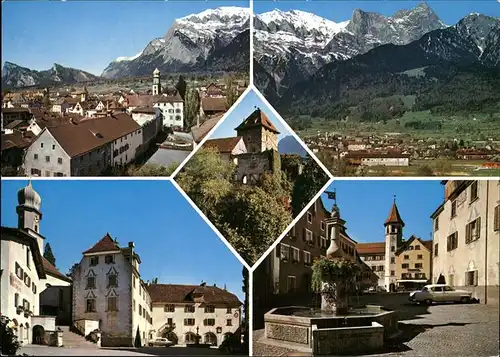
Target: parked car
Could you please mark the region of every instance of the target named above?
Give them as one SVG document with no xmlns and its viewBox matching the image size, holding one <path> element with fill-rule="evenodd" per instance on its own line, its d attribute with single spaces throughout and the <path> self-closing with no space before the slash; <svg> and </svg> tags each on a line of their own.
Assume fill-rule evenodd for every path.
<svg viewBox="0 0 500 357">
<path fill-rule="evenodd" d="M 432 285 L 427 285 L 420 290 L 416 291 L 410 293 L 409 298 L 410 301 L 413 302 L 431 304 L 434 302 L 458 302 L 467 303 L 471 301 L 471 297 L 472 293 L 464 290 L 456 290 L 450 286 L 443 284 L 430 284 Z"/>
<path fill-rule="evenodd" d="M 157 338 L 153 341 L 149 342 L 149 346 L 152 347 L 167 347 L 173 345 L 173 342 L 170 341 L 166 338 Z"/>
</svg>

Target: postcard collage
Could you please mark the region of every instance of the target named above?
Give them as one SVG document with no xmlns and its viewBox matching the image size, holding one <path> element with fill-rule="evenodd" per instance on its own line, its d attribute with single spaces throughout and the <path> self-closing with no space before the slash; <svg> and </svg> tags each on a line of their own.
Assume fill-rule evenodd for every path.
<svg viewBox="0 0 500 357">
<path fill-rule="evenodd" d="M 377 0 L 355 1 L 331 0 L 167 0 L 2 0 L 0 311 L 1 355 L 46 356 L 125 356 L 184 355 L 433 357 L 499 356 L 500 248 L 500 0 Z"/>
</svg>

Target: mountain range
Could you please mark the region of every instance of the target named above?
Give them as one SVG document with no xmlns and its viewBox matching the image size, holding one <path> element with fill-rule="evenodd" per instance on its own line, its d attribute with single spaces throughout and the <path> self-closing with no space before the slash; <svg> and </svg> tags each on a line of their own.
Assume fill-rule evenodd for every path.
<svg viewBox="0 0 500 357">
<path fill-rule="evenodd" d="M 211 9 L 175 20 L 165 35 L 150 41 L 141 52 L 131 57 L 120 57 L 108 64 L 101 74 L 102 78 L 106 79 L 150 75 L 156 67 L 163 73 L 194 72 L 249 72 L 250 42 L 249 22 L 250 13 L 248 8 L 236 7 L 220 7 L 215 9 Z M 8 87 L 19 87 L 60 83 L 69 84 L 100 78 L 84 71 L 56 65 L 49 71 L 35 71 L 6 61 L 2 71 L 2 85 Z"/>
<path fill-rule="evenodd" d="M 440 112 L 455 112 L 461 110 L 471 110 L 497 107 L 500 102 L 500 19 L 475 13 L 466 16 L 455 25 L 432 30 L 415 40 L 403 45 L 391 44 L 380 45 L 364 53 L 342 61 L 337 60 L 325 65 L 309 77 L 295 84 L 285 91 L 276 101 L 277 108 L 292 114 L 312 114 L 332 119 L 347 118 L 365 120 L 383 120 L 400 115 L 407 110 L 432 110 Z"/>
<path fill-rule="evenodd" d="M 314 14 L 296 10 L 285 12 L 276 10 L 255 16 L 255 26 L 254 79 L 256 85 L 272 103 L 278 105 L 285 110 L 289 110 L 292 98 L 300 100 L 303 105 L 310 102 L 304 101 L 307 96 L 312 98 L 319 92 L 323 92 L 330 102 L 339 92 L 340 81 L 347 80 L 346 75 L 356 75 L 360 70 L 366 78 L 367 73 L 379 71 L 384 68 L 393 72 L 403 64 L 408 70 L 418 65 L 425 66 L 432 62 L 431 58 L 447 60 L 447 53 L 457 55 L 454 45 L 460 46 L 465 52 L 461 54 L 465 63 L 473 62 L 494 68 L 498 63 L 497 36 L 498 18 L 477 14 L 470 14 L 453 26 L 447 26 L 427 4 L 422 3 L 412 9 L 400 10 L 391 16 L 355 9 L 350 20 L 338 23 L 320 17 Z M 413 56 L 418 47 L 422 50 L 418 54 L 427 59 L 420 61 Z M 423 38 L 433 42 L 426 47 Z M 357 81 L 354 79 L 348 82 L 352 85 Z M 466 53 L 472 55 L 473 61 Z"/>
</svg>

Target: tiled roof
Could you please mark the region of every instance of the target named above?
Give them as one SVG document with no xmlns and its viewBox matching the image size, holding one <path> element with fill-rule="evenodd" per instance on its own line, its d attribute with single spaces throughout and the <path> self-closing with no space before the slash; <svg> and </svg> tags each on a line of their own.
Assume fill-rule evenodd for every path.
<svg viewBox="0 0 500 357">
<path fill-rule="evenodd" d="M 237 131 L 244 130 L 252 128 L 261 126 L 279 135 L 279 132 L 265 114 L 258 108 L 248 116 L 235 130 Z"/>
<path fill-rule="evenodd" d="M 191 128 L 191 132 L 192 134 L 193 140 L 197 143 L 201 142 L 203 139 L 213 128 L 221 119 L 223 116 L 222 114 L 213 117 L 209 119 L 202 123 L 199 127 L 195 127 Z"/>
<path fill-rule="evenodd" d="M 55 126 L 47 128 L 57 141 L 70 157 L 74 157 L 83 154 L 137 130 L 141 127 L 134 121 L 130 115 L 123 113 L 99 118 L 95 118 L 83 120 L 76 124 Z"/>
<path fill-rule="evenodd" d="M 389 214 L 389 215 L 384 224 L 384 226 L 389 224 L 392 223 L 400 223 L 404 228 L 404 223 L 400 215 L 395 201 L 394 201 L 393 205 Z"/>
<path fill-rule="evenodd" d="M 25 120 L 21 120 L 17 119 L 19 120 L 15 120 L 8 124 L 9 125 L 4 126 L 4 129 L 14 129 L 18 127 L 18 126 L 22 126 L 23 123 L 25 127 L 27 125 Z"/>
<path fill-rule="evenodd" d="M 234 149 L 236 146 L 242 139 L 241 137 L 230 137 L 228 138 L 224 138 L 207 140 L 204 144 L 204 147 L 211 148 L 215 148 L 221 153 L 231 153 Z"/>
<path fill-rule="evenodd" d="M 375 243 L 360 243 L 356 244 L 356 251 L 357 251 L 359 255 L 381 254 L 385 254 L 385 249 L 386 245 L 385 242 L 377 242 Z"/>
<path fill-rule="evenodd" d="M 133 108 L 132 113 L 141 113 L 156 114 L 157 109 L 153 108 L 145 107 L 138 107 L 134 109 Z"/>
<path fill-rule="evenodd" d="M 33 133 L 29 131 L 22 132 L 18 131 L 15 131 L 11 134 L 1 134 L 1 151 L 16 147 L 22 149 L 28 147 L 31 143 L 34 137 Z"/>
<path fill-rule="evenodd" d="M 226 112 L 228 109 L 227 105 L 227 101 L 225 97 L 203 97 L 201 101 L 201 104 L 203 111 L 208 112 Z"/>
<path fill-rule="evenodd" d="M 42 255 L 42 261 L 45 272 L 45 273 L 53 276 L 59 279 L 70 282 L 72 281 L 70 278 L 63 274 L 53 265 L 44 257 Z"/>
<path fill-rule="evenodd" d="M 221 288 L 213 286 L 189 285 L 161 284 L 149 284 L 147 289 L 151 297 L 152 302 L 171 303 L 192 303 L 196 302 L 209 303 L 222 303 L 235 306 L 239 306 L 242 304 L 235 295 Z"/>
<path fill-rule="evenodd" d="M 177 95 L 167 96 L 163 95 L 159 96 L 154 96 L 153 101 L 155 103 L 168 103 L 183 102 L 182 97 L 181 99 L 180 95 L 176 94 Z"/>
<path fill-rule="evenodd" d="M 16 108 L 3 108 L 1 109 L 2 113 L 29 113 L 29 109 L 27 108 L 20 108 L 14 107 Z"/>
<path fill-rule="evenodd" d="M 108 233 L 100 240 L 94 246 L 87 250 L 82 253 L 83 254 L 92 253 L 103 252 L 120 250 L 120 248 Z"/>
<path fill-rule="evenodd" d="M 404 154 L 400 152 L 394 151 L 350 151 L 343 157 L 348 158 L 354 158 L 352 159 L 360 158 L 358 159 L 365 158 L 408 158 L 411 156 L 408 154 Z"/>
</svg>

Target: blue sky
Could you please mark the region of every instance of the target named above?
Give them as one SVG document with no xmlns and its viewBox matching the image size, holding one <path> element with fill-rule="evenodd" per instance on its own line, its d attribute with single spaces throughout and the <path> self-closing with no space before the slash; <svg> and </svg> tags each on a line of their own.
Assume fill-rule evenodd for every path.
<svg viewBox="0 0 500 357">
<path fill-rule="evenodd" d="M 254 111 L 256 106 L 264 112 L 280 133 L 277 140 L 280 140 L 284 137 L 290 135 L 282 123 L 272 112 L 256 94 L 253 90 L 248 93 L 234 110 L 225 118 L 223 122 L 215 131 L 211 136 L 210 139 L 230 137 L 236 136 L 235 128 Z"/>
<path fill-rule="evenodd" d="M 88 71 L 99 76 L 112 60 L 122 56 L 133 56 L 142 51 L 151 40 L 165 35 L 175 19 L 220 6 L 234 6 L 249 7 L 249 1 L 191 1 L 187 2 L 175 1 L 37 1 L 2 1 L 2 60 L 12 62 L 22 66 L 37 70 L 47 70 L 55 63 Z"/>
<path fill-rule="evenodd" d="M 332 191 L 336 188 L 337 202 L 342 218 L 346 220 L 347 234 L 359 243 L 370 242 L 384 242 L 384 228 L 383 224 L 389 215 L 395 195 L 397 207 L 405 225 L 402 236 L 406 239 L 413 234 L 425 240 L 429 240 L 432 227 L 430 216 L 444 200 L 444 187 L 439 180 L 410 180 L 398 181 L 390 180 L 382 181 L 378 180 L 348 181 L 339 180 L 332 183 L 326 191 Z M 325 206 L 329 211 L 333 207 L 334 200 L 328 200 L 327 195 L 323 193 L 322 198 Z"/>
<path fill-rule="evenodd" d="M 270 11 L 276 8 L 285 11 L 296 9 L 311 12 L 336 22 L 346 21 L 350 19 L 354 9 L 360 9 L 371 12 L 377 12 L 387 16 L 393 15 L 397 11 L 403 9 L 410 9 L 422 2 L 414 1 L 398 1 L 394 0 L 382 1 L 322 1 L 314 0 L 306 2 L 304 1 L 272 1 L 254 0 L 254 13 L 261 13 Z M 427 4 L 433 9 L 443 22 L 449 25 L 453 25 L 466 15 L 472 12 L 477 12 L 492 16 L 500 16 L 500 4 L 495 0 L 480 0 L 460 1 L 447 0 L 443 1 L 427 1 Z"/>
<path fill-rule="evenodd" d="M 242 302 L 244 297 L 242 290 L 242 265 L 225 245 L 169 181 L 143 181 L 137 180 L 115 181 L 103 180 L 85 181 L 79 180 L 49 181 L 33 180 L 33 186 L 42 198 L 41 210 L 43 215 L 40 227 L 40 232 L 50 244 L 56 259 L 56 265 L 61 272 L 66 273 L 73 263 L 81 261 L 81 253 L 91 247 L 108 232 L 113 238 L 117 238 L 121 246 L 125 246 L 130 240 L 135 242 L 136 250 L 141 258 L 140 272 L 143 279 L 148 280 L 158 277 L 160 283 L 189 284 L 199 284 L 203 280 L 211 285 L 215 283 L 221 287 L 227 284 L 227 289 L 238 296 Z M 3 226 L 17 227 L 17 191 L 28 183 L 23 180 L 2 180 L 1 219 Z"/>
</svg>

